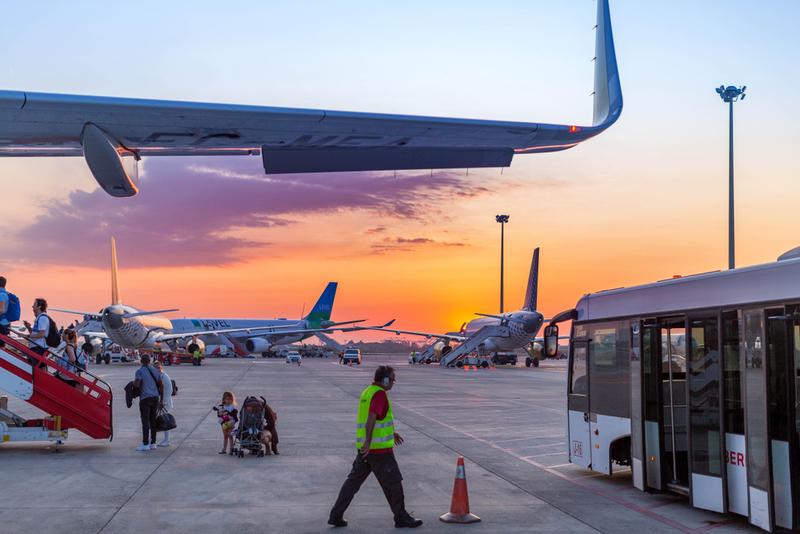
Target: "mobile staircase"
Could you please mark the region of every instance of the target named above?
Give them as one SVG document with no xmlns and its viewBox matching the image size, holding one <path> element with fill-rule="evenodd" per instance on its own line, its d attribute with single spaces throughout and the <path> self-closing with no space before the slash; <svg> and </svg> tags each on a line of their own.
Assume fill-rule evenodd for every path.
<svg viewBox="0 0 800 534">
<path fill-rule="evenodd" d="M 88 371 L 82 371 L 78 374 L 66 370 L 56 365 L 53 360 L 35 353 L 16 340 L 0 334 L 0 341 L 5 342 L 5 347 L 0 347 L 0 388 L 48 414 L 43 419 L 27 420 L 12 413 L 4 408 L 0 412 L 0 443 L 8 441 L 56 441 L 56 453 L 59 444 L 67 439 L 69 429 L 76 429 L 94 439 L 113 439 L 112 388 L 106 381 Z M 53 375 L 57 371 L 64 379 L 76 381 L 83 389 L 78 389 Z"/>
<path fill-rule="evenodd" d="M 498 325 L 487 325 L 478 330 L 475 334 L 469 337 L 456 348 L 441 358 L 441 365 L 450 367 L 454 366 L 459 367 L 466 365 L 479 365 L 485 368 L 489 366 L 489 358 L 482 358 L 480 355 L 480 346 L 490 337 L 507 337 L 510 335 L 508 326 Z M 479 356 L 473 358 L 468 358 L 468 355 L 474 352 Z"/>
</svg>

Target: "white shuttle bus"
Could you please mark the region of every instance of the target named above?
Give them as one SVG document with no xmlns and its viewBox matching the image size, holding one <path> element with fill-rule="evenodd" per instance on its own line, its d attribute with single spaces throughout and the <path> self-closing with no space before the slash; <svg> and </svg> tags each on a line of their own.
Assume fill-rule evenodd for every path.
<svg viewBox="0 0 800 534">
<path fill-rule="evenodd" d="M 558 315 L 545 332 L 547 351 L 557 344 L 558 322 L 572 319 L 567 386 L 567 443 L 570 462 L 610 476 L 613 464 L 631 466 L 634 486 L 643 491 L 672 491 L 688 496 L 693 506 L 722 513 L 731 512 L 749 517 L 751 523 L 769 532 L 778 527 L 800 530 L 800 287 L 800 257 L 768 264 L 680 278 L 645 285 L 584 295 L 574 309 Z"/>
</svg>

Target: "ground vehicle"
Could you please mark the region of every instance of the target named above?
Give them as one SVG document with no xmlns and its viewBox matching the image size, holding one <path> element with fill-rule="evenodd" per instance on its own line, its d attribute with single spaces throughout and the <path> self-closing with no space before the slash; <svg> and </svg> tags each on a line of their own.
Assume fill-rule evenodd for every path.
<svg viewBox="0 0 800 534">
<path fill-rule="evenodd" d="M 96 355 L 95 359 L 95 363 L 99 364 L 102 363 L 109 364 L 112 362 L 130 362 L 138 359 L 138 351 L 130 351 L 123 348 L 116 344 L 107 345 L 103 352 Z"/>
<path fill-rule="evenodd" d="M 278 357 L 284 358 L 288 356 L 289 352 L 290 352 L 289 349 L 281 349 L 278 353 Z"/>
<path fill-rule="evenodd" d="M 573 320 L 569 351 L 567 444 L 570 462 L 610 475 L 612 462 L 632 466 L 634 485 L 641 490 L 671 491 L 688 495 L 694 507 L 748 516 L 751 523 L 769 531 L 776 526 L 792 529 L 800 528 L 800 289 L 800 257 L 768 264 L 674 279 L 637 287 L 584 295 L 573 310 L 560 314 L 552 321 Z M 552 351 L 558 332 L 548 327 L 545 333 L 546 352 Z"/>
<path fill-rule="evenodd" d="M 498 365 L 503 365 L 507 364 L 516 365 L 517 363 L 517 356 L 515 352 L 497 352 L 492 355 L 491 360 L 493 364 Z"/>
<path fill-rule="evenodd" d="M 301 356 L 299 352 L 297 351 L 288 351 L 286 358 L 286 362 L 289 363 L 299 363 L 301 360 Z"/>
<path fill-rule="evenodd" d="M 344 350 L 343 363 L 346 364 L 350 363 L 361 364 L 361 354 L 360 349 L 354 348 L 349 348 Z"/>
</svg>

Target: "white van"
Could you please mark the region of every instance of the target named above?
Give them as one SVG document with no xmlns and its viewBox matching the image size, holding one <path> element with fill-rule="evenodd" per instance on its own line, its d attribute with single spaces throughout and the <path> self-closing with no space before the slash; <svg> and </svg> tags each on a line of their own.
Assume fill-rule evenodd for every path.
<svg viewBox="0 0 800 534">
<path fill-rule="evenodd" d="M 349 363 L 361 364 L 361 354 L 360 349 L 354 348 L 345 349 L 343 358 L 343 362 L 346 366 Z"/>
</svg>

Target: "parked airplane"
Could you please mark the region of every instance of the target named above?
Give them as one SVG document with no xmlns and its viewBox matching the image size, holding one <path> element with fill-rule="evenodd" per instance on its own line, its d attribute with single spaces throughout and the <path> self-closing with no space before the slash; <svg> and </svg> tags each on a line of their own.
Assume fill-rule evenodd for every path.
<svg viewBox="0 0 800 534">
<path fill-rule="evenodd" d="M 35 93 L 18 91 L 0 91 L 0 156 L 83 156 L 99 185 L 113 197 L 130 197 L 138 194 L 138 160 L 144 156 L 181 155 L 260 155 L 266 174 L 385 170 L 508 167 L 514 155 L 557 151 L 571 148 L 609 128 L 619 118 L 623 104 L 607 0 L 598 0 L 596 29 L 593 126 L 581 126 L 441 118 L 265 107 Z"/>
<path fill-rule="evenodd" d="M 103 340 L 109 340 L 126 349 L 158 349 L 165 343 L 173 350 L 188 339 L 187 348 L 190 352 L 204 347 L 206 339 L 220 340 L 216 336 L 238 334 L 253 342 L 254 352 L 266 351 L 264 343 L 274 344 L 275 340 L 285 343 L 290 343 L 289 339 L 299 340 L 321 332 L 325 333 L 344 329 L 341 325 L 352 325 L 364 320 L 336 323 L 329 321 L 337 285 L 336 281 L 329 283 L 316 305 L 306 317 L 299 321 L 276 320 L 190 319 L 171 320 L 158 314 L 179 310 L 145 311 L 135 307 L 123 305 L 120 298 L 118 282 L 118 274 L 115 241 L 111 238 L 112 304 L 95 313 L 55 308 L 49 308 L 54 311 L 80 314 L 90 318 L 98 318 L 102 325 L 102 332 L 83 332 L 85 340 L 82 349 L 89 355 L 102 350 Z"/>
<path fill-rule="evenodd" d="M 367 329 L 392 331 L 399 335 L 404 334 L 423 336 L 429 338 L 433 337 L 461 343 L 465 348 L 473 347 L 485 352 L 511 351 L 525 347 L 536 340 L 536 336 L 546 319 L 540 312 L 536 311 L 537 303 L 539 248 L 535 248 L 524 302 L 521 310 L 497 314 L 489 314 L 475 313 L 481 317 L 468 322 L 458 332 L 444 334 L 399 330 L 381 327 L 353 326 L 353 330 Z M 491 335 L 487 335 L 490 329 L 485 327 L 500 327 L 493 330 Z M 525 363 L 529 366 L 535 355 L 531 355 L 530 360 Z M 447 356 L 446 352 L 442 351 L 442 356 Z"/>
</svg>

